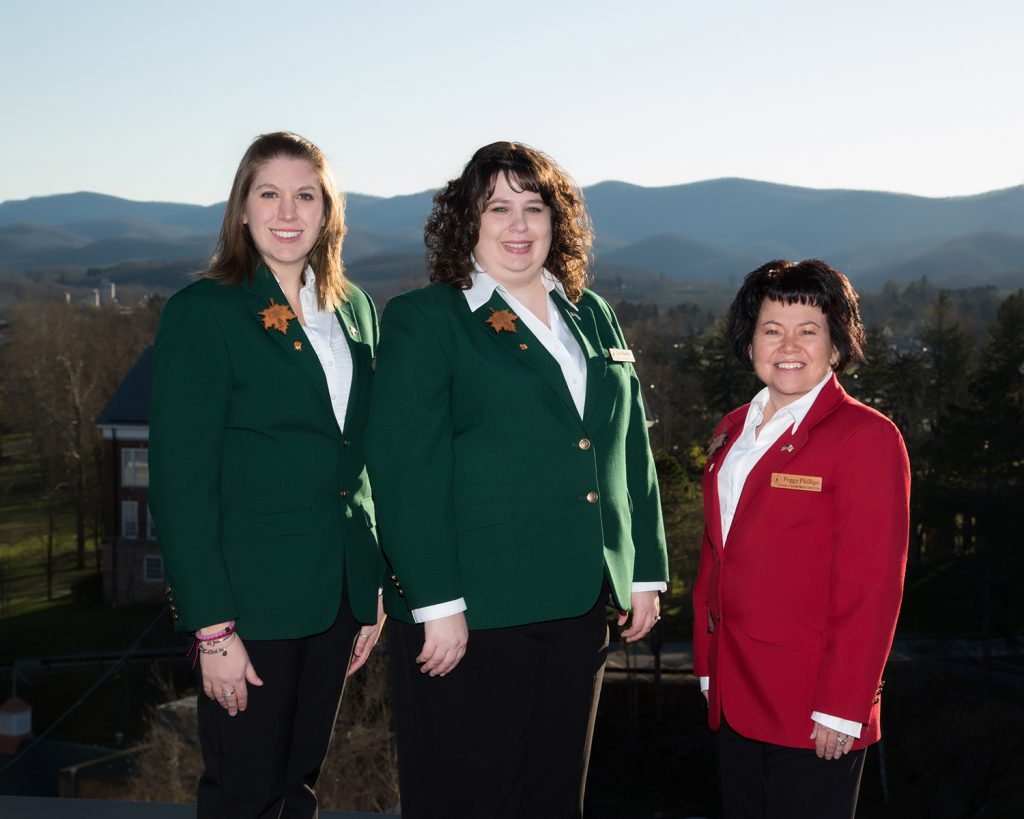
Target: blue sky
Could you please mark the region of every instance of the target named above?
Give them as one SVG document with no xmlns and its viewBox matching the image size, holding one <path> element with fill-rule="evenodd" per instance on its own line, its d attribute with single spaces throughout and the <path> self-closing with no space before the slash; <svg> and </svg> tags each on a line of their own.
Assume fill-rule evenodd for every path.
<svg viewBox="0 0 1024 819">
<path fill-rule="evenodd" d="M 2 1 L 4 23 L 0 32 L 0 112 L 0 201 L 85 189 L 138 199 L 210 203 L 225 199 L 237 161 L 252 137 L 264 131 L 290 128 L 314 140 L 329 154 L 342 189 L 388 196 L 436 187 L 455 174 L 476 147 L 497 139 L 518 139 L 548 152 L 584 186 L 612 178 L 654 187 L 731 175 L 820 188 L 882 189 L 932 196 L 970 194 L 1024 183 L 1024 4 L 1018 0 L 863 0 L 859 3 L 806 0 L 515 2 L 312 0 L 300 3 L 228 0 Z"/>
</svg>

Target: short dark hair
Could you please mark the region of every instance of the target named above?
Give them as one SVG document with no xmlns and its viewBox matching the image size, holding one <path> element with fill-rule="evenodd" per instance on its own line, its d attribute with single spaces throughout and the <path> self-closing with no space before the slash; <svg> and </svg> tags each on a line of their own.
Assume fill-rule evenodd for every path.
<svg viewBox="0 0 1024 819">
<path fill-rule="evenodd" d="M 485 204 L 493 193 L 498 173 L 502 174 L 513 189 L 537 193 L 551 210 L 552 226 L 552 243 L 545 264 L 546 269 L 560 281 L 569 299 L 576 302 L 587 283 L 593 235 L 591 224 L 580 189 L 552 159 L 541 152 L 520 143 L 501 141 L 478 149 L 458 177 L 448 182 L 433 198 L 434 206 L 424 228 L 424 234 L 431 281 L 449 284 L 463 290 L 470 287 L 473 267 L 470 256 L 478 241 L 481 215 Z"/>
<path fill-rule="evenodd" d="M 763 265 L 747 275 L 729 310 L 727 332 L 733 352 L 746 368 L 752 370 L 751 346 L 761 306 L 766 299 L 783 304 L 802 304 L 817 307 L 826 315 L 832 344 L 838 353 L 838 360 L 831 368 L 839 374 L 853 361 L 864 363 L 865 330 L 859 313 L 859 297 L 845 275 L 821 260 L 811 259 L 796 263 L 779 259 Z"/>
<path fill-rule="evenodd" d="M 346 229 L 344 221 L 344 198 L 337 188 L 326 157 L 314 143 L 293 132 L 273 132 L 258 136 L 247 149 L 237 169 L 226 206 L 219 238 L 208 268 L 200 276 L 218 280 L 225 284 L 236 284 L 250 279 L 254 271 L 252 260 L 257 252 L 248 227 L 244 222 L 245 203 L 257 172 L 267 162 L 279 157 L 308 161 L 318 177 L 324 202 L 323 226 L 307 260 L 314 270 L 318 302 L 322 309 L 332 309 L 345 299 L 347 285 L 341 258 L 341 251 Z"/>
</svg>

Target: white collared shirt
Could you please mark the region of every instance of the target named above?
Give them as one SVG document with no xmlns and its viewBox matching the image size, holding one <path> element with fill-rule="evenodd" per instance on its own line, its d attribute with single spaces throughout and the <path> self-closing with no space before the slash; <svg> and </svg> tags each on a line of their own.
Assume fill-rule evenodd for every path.
<svg viewBox="0 0 1024 819">
<path fill-rule="evenodd" d="M 353 361 L 346 337 L 335 311 L 322 309 L 318 303 L 314 272 L 308 264 L 304 272 L 305 284 L 300 288 L 299 296 L 304 322 L 302 328 L 320 363 L 326 378 L 332 409 L 340 431 L 344 430 L 353 374 Z"/>
<path fill-rule="evenodd" d="M 541 281 L 548 293 L 552 294 L 547 303 L 547 325 L 513 296 L 498 282 L 478 266 L 474 260 L 475 270 L 472 275 L 473 283 L 470 289 L 463 291 L 471 311 L 475 311 L 488 302 L 496 289 L 517 316 L 537 338 L 559 365 L 579 415 L 583 418 L 587 379 L 586 358 L 578 342 L 552 298 L 561 297 L 570 307 L 574 307 L 566 295 L 562 284 L 544 268 L 541 272 Z"/>
<path fill-rule="evenodd" d="M 728 534 L 747 478 L 760 459 L 788 430 L 795 433 L 824 387 L 833 378 L 830 370 L 825 378 L 806 394 L 790 404 L 777 410 L 760 432 L 755 432 L 764 419 L 764 409 L 770 396 L 767 386 L 750 401 L 742 432 L 722 462 L 717 478 L 723 542 L 723 548 L 727 545 Z M 859 738 L 862 727 L 861 723 L 814 711 L 811 715 L 812 720 L 841 733 Z M 709 687 L 709 677 L 700 677 L 701 687 L 705 692 Z"/>
<path fill-rule="evenodd" d="M 544 268 L 541 272 L 541 280 L 550 295 L 547 304 L 548 326 L 478 265 L 473 258 L 474 268 L 471 287 L 463 292 L 471 311 L 475 311 L 488 302 L 496 289 L 513 311 L 558 363 L 579 415 L 583 418 L 587 381 L 586 356 L 552 298 L 562 298 L 571 307 L 575 307 L 567 296 L 561 283 Z M 464 597 L 454 600 L 411 610 L 414 622 L 423 623 L 465 611 L 467 607 Z M 633 582 L 632 592 L 665 591 L 668 585 L 663 581 Z"/>
<path fill-rule="evenodd" d="M 807 393 L 792 403 L 778 409 L 760 432 L 755 432 L 764 419 L 764 410 L 769 398 L 769 390 L 766 386 L 750 401 L 742 432 L 727 454 L 719 469 L 717 479 L 723 543 L 725 544 L 747 477 L 759 460 L 782 436 L 788 429 L 795 433 L 820 392 L 832 377 L 831 370 L 825 378 Z"/>
</svg>

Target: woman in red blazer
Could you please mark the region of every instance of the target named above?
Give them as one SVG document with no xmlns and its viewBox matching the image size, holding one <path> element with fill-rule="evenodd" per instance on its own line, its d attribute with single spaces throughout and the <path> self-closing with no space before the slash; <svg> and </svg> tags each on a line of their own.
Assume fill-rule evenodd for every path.
<svg viewBox="0 0 1024 819">
<path fill-rule="evenodd" d="M 716 428 L 703 478 L 705 525 L 699 571 L 694 590 L 694 661 L 709 707 L 709 725 L 719 733 L 720 782 L 725 817 L 853 817 L 866 746 L 878 740 L 882 673 L 891 645 L 901 599 L 909 525 L 909 464 L 900 432 L 886 417 L 848 396 L 835 378 L 851 361 L 863 361 L 864 332 L 856 294 L 844 275 L 817 259 L 794 264 L 777 259 L 748 274 L 729 312 L 729 337 L 735 353 L 766 385 L 751 402 L 727 415 Z"/>
</svg>

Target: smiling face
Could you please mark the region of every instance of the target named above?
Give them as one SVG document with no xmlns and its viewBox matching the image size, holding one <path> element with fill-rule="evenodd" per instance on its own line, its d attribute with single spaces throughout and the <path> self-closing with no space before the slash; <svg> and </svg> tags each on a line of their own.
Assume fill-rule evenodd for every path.
<svg viewBox="0 0 1024 819">
<path fill-rule="evenodd" d="M 530 285 L 537 280 L 550 250 L 552 238 L 552 225 L 551 210 L 544 202 L 540 194 L 514 188 L 503 173 L 498 173 L 495 179 L 494 191 L 483 206 L 477 243 L 473 251 L 479 266 L 506 288 L 515 289 Z"/>
<path fill-rule="evenodd" d="M 245 201 L 243 224 L 247 224 L 256 248 L 265 261 L 279 278 L 302 275 L 307 259 L 319 236 L 324 217 L 323 195 L 318 174 L 309 161 L 281 156 L 269 160 L 257 170 Z"/>
<path fill-rule="evenodd" d="M 771 403 L 775 410 L 787 405 L 806 394 L 824 379 L 839 356 L 831 341 L 827 317 L 819 307 L 803 304 L 786 304 L 766 299 L 761 304 L 751 346 L 751 355 L 755 373 L 769 389 Z"/>
</svg>

